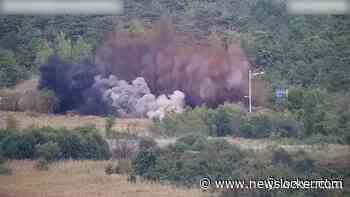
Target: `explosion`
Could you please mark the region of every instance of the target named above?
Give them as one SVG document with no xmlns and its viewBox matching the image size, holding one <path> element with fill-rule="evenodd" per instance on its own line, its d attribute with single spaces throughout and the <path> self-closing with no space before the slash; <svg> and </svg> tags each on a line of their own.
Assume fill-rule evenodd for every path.
<svg viewBox="0 0 350 197">
<path fill-rule="evenodd" d="M 235 102 L 242 101 L 246 93 L 247 75 L 249 67 L 249 62 L 238 42 L 225 45 L 213 40 L 197 40 L 188 35 L 176 34 L 169 20 L 163 19 L 152 28 L 146 29 L 143 33 L 113 32 L 108 38 L 97 50 L 94 64 L 87 62 L 75 65 L 65 63 L 57 55 L 50 58 L 48 63 L 40 67 L 41 75 L 40 88 L 53 89 L 60 101 L 59 112 L 65 112 L 69 110 L 76 110 L 83 114 L 105 115 L 112 114 L 121 117 L 163 117 L 165 111 L 182 112 L 185 103 L 192 106 L 204 104 L 211 106 L 216 106 L 226 101 Z"/>
</svg>

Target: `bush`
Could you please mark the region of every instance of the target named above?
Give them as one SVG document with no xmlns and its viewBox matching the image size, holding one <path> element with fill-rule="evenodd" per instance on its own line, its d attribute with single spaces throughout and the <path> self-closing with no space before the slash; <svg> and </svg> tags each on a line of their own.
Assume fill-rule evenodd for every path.
<svg viewBox="0 0 350 197">
<path fill-rule="evenodd" d="M 0 175 L 8 175 L 12 173 L 11 169 L 7 168 L 4 164 L 5 163 L 5 159 L 0 153 Z"/>
<path fill-rule="evenodd" d="M 302 124 L 298 121 L 294 115 L 287 111 L 288 112 L 277 112 L 273 114 L 272 115 L 273 130 L 274 134 L 275 134 L 280 137 L 298 137 L 302 132 Z"/>
<path fill-rule="evenodd" d="M 184 134 L 193 133 L 199 133 L 203 135 L 224 136 L 232 134 L 236 134 L 239 132 L 240 124 L 240 119 L 245 113 L 243 109 L 240 105 L 235 104 L 231 104 L 225 103 L 224 105 L 220 105 L 217 109 L 209 109 L 205 106 L 197 107 L 193 109 L 188 108 L 181 114 L 173 113 L 169 113 L 159 122 L 155 120 L 155 130 L 164 135 L 171 136 L 180 136 Z"/>
<path fill-rule="evenodd" d="M 273 124 L 271 120 L 270 116 L 264 113 L 259 112 L 254 114 L 249 114 L 247 117 L 242 120 L 241 127 L 240 126 L 241 134 L 242 136 L 248 138 L 262 138 L 269 137 L 272 132 L 273 128 Z"/>
<path fill-rule="evenodd" d="M 113 134 L 113 130 L 112 129 L 115 123 L 115 118 L 114 116 L 110 116 L 106 118 L 105 127 L 105 129 L 106 137 L 110 138 L 114 136 L 111 135 Z"/>
<path fill-rule="evenodd" d="M 147 179 L 164 180 L 174 183 L 188 186 L 196 183 L 204 176 L 208 176 L 216 178 L 233 175 L 240 170 L 238 165 L 244 157 L 243 152 L 236 147 L 231 145 L 225 141 L 219 140 L 208 140 L 204 138 L 195 139 L 194 135 L 189 135 L 178 140 L 174 145 L 170 145 L 154 153 L 154 149 L 146 150 L 141 150 L 133 162 L 133 169 L 136 174 Z M 199 141 L 202 145 L 202 149 L 198 151 L 195 146 Z"/>
<path fill-rule="evenodd" d="M 156 162 L 159 156 L 159 149 L 155 148 L 150 148 L 152 149 L 140 149 L 140 150 L 136 156 L 132 161 L 132 168 L 134 172 L 138 175 L 148 178 L 154 177 L 154 173 L 153 172 L 156 165 Z"/>
<path fill-rule="evenodd" d="M 1 132 L 8 136 L 2 137 L 0 136 L 2 139 L 0 147 L 5 157 L 13 159 L 34 159 L 40 156 L 49 161 L 62 158 L 69 159 L 67 158 L 80 159 L 108 159 L 110 156 L 108 144 L 102 137 L 95 128 L 87 127 L 78 128 L 74 130 L 60 129 L 54 129 L 50 127 L 46 127 L 42 128 L 34 128 L 25 130 L 22 132 Z"/>
<path fill-rule="evenodd" d="M 55 160 L 59 158 L 60 149 L 58 143 L 52 142 L 48 142 L 46 143 L 38 146 L 37 151 L 38 156 L 50 162 L 51 161 Z"/>
<path fill-rule="evenodd" d="M 45 171 L 49 170 L 49 166 L 50 162 L 44 158 L 39 158 L 41 159 L 38 159 L 35 165 L 36 169 Z"/>
<path fill-rule="evenodd" d="M 241 106 L 240 106 L 236 104 L 231 104 L 225 103 L 224 105 L 220 105 L 214 110 L 209 110 L 208 117 L 206 122 L 208 125 L 213 136 L 224 136 L 234 134 L 238 135 L 239 134 L 240 122 L 241 119 L 244 114 L 244 111 Z"/>
<path fill-rule="evenodd" d="M 207 117 L 208 111 L 208 107 L 197 107 L 193 109 L 187 108 L 182 114 L 174 113 L 167 113 L 163 119 L 159 122 L 155 121 L 156 130 L 162 135 L 171 136 L 177 136 L 189 133 L 200 133 L 204 135 L 208 135 L 210 131 L 208 126 L 205 121 Z"/>
<path fill-rule="evenodd" d="M 14 53 L 11 51 L 3 49 L 0 49 L 0 87 L 9 87 L 15 85 L 17 81 L 23 77 L 23 71 L 22 73 L 17 65 Z"/>
<path fill-rule="evenodd" d="M 36 143 L 35 142 L 35 138 L 32 136 L 27 134 L 11 133 L 11 134 L 3 139 L 1 145 L 1 150 L 4 156 L 11 159 L 29 159 L 34 158 L 35 154 L 35 147 Z"/>
<path fill-rule="evenodd" d="M 12 174 L 12 170 L 7 167 L 3 164 L 0 164 L 0 175 L 11 175 Z"/>
<path fill-rule="evenodd" d="M 156 148 L 157 146 L 157 144 L 153 138 L 149 137 L 144 137 L 140 139 L 139 145 L 139 149 L 147 149 Z"/>
<path fill-rule="evenodd" d="M 105 169 L 105 173 L 109 175 L 113 174 L 114 172 L 114 168 L 113 170 L 114 167 L 112 163 L 110 163 L 106 165 Z"/>
</svg>

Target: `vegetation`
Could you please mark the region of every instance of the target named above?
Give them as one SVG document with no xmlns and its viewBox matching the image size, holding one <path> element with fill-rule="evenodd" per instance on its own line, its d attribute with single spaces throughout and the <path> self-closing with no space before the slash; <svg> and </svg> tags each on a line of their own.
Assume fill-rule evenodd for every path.
<svg viewBox="0 0 350 197">
<path fill-rule="evenodd" d="M 40 158 L 43 160 L 50 162 L 54 160 L 61 159 L 105 159 L 109 158 L 109 149 L 108 145 L 95 128 L 89 127 L 83 127 L 72 130 L 64 129 L 56 129 L 49 127 L 42 128 L 30 128 L 25 131 L 10 130 L 12 131 L 2 130 L 1 133 L 4 133 L 0 140 L 0 149 L 4 156 L 5 157 L 11 159 L 31 159 Z"/>
<path fill-rule="evenodd" d="M 259 180 L 273 177 L 275 178 L 292 179 L 296 177 L 310 179 L 318 179 L 321 177 L 343 177 L 346 181 L 349 177 L 348 170 L 344 175 L 345 166 L 339 168 L 331 174 L 325 173 L 323 168 L 315 163 L 305 151 L 299 151 L 292 153 L 280 148 L 271 147 L 266 150 L 267 152 L 259 156 L 258 152 L 242 150 L 239 148 L 222 140 L 207 139 L 197 135 L 189 135 L 179 139 L 175 144 L 162 149 L 155 148 L 145 149 L 141 149 L 133 161 L 133 169 L 136 174 L 146 179 L 155 180 L 162 182 L 168 182 L 189 187 L 198 185 L 199 180 L 204 177 L 209 177 L 213 180 L 223 179 L 227 178 Z M 268 191 L 269 196 L 303 196 L 324 195 L 324 192 L 316 190 L 279 190 L 256 189 L 252 190 L 230 190 L 226 191 L 218 190 L 215 192 L 220 192 L 222 196 L 239 196 L 244 194 L 246 196 L 265 196 Z M 331 191 L 327 193 L 327 196 L 347 195 L 348 191 L 343 190 Z"/>
<path fill-rule="evenodd" d="M 32 185 L 47 184 L 69 184 L 74 186 L 78 183 L 97 186 L 88 191 L 95 197 L 98 190 L 104 196 L 123 196 L 123 184 L 118 184 L 121 179 L 126 180 L 125 173 L 133 177 L 137 175 L 144 179 L 190 187 L 198 187 L 199 179 L 207 175 L 213 179 L 224 178 L 251 178 L 261 179 L 273 176 L 277 178 L 301 178 L 316 179 L 322 177 L 342 178 L 348 183 L 350 174 L 348 166 L 349 155 L 345 155 L 340 161 L 315 162 L 308 153 L 301 151 L 288 151 L 282 148 L 270 147 L 260 153 L 241 149 L 231 143 L 216 138 L 228 136 L 251 138 L 262 138 L 296 140 L 308 144 L 331 143 L 350 144 L 350 27 L 349 16 L 337 15 L 308 16 L 291 15 L 286 12 L 286 0 L 268 0 L 180 1 L 158 0 L 150 1 L 130 0 L 125 7 L 124 14 L 116 16 L 0 16 L 0 88 L 10 88 L 20 81 L 37 74 L 39 66 L 46 63 L 49 57 L 55 53 L 63 57 L 64 61 L 77 64 L 86 59 L 93 60 L 92 55 L 108 31 L 128 29 L 132 34 L 143 31 L 143 24 L 151 23 L 166 14 L 175 18 L 174 22 L 178 31 L 191 32 L 197 37 L 216 35 L 224 41 L 239 40 L 249 57 L 252 69 L 265 71 L 263 78 L 271 90 L 268 102 L 263 108 L 251 113 L 247 112 L 243 104 L 223 104 L 214 109 L 203 106 L 188 108 L 182 114 L 168 113 L 162 121 L 155 120 L 152 131 L 166 137 L 179 137 L 175 144 L 160 148 L 155 141 L 146 138 L 141 140 L 137 151 L 120 142 L 112 154 L 118 161 L 100 161 L 99 166 L 87 169 L 79 162 L 68 161 L 63 172 L 53 161 L 65 159 L 82 159 L 102 160 L 111 158 L 108 144 L 95 127 L 72 128 L 81 121 L 70 116 L 72 127 L 59 129 L 50 127 L 34 128 L 22 123 L 22 116 L 7 116 L 3 121 L 6 125 L 0 129 L 0 174 L 8 174 L 12 171 L 3 163 L 7 159 L 37 159 L 35 167 L 40 170 L 48 170 L 52 175 L 43 172 L 31 171 L 0 179 L 0 196 L 4 191 L 16 196 L 28 195 L 27 183 L 35 179 L 46 179 Z M 53 113 L 58 104 L 57 96 L 48 90 L 19 92 L 7 90 L 0 90 L 0 111 L 27 111 L 45 113 Z M 320 196 L 324 197 L 349 196 L 349 188 L 343 190 L 326 192 L 314 190 L 270 191 L 261 190 L 247 191 L 219 191 L 221 196 L 276 196 L 293 197 Z M 115 139 L 122 138 L 115 127 L 115 120 L 112 116 L 95 122 L 100 122 L 99 129 L 105 129 L 106 137 Z M 281 87 L 288 89 L 288 98 L 277 108 L 273 90 Z M 61 195 L 74 196 L 78 187 L 70 187 Z M 200 195 L 195 192 L 184 192 L 177 196 L 189 196 Z M 137 192 L 146 190 L 150 185 L 140 185 Z M 164 195 L 175 192 L 173 188 L 166 188 Z M 116 195 L 106 192 L 105 188 L 112 188 Z M 149 196 L 159 195 L 159 192 L 150 192 Z M 34 125 L 34 118 L 27 121 Z M 135 191 L 134 186 L 126 191 Z M 41 125 L 46 121 L 38 119 Z M 84 190 L 82 196 L 89 196 Z M 83 171 L 87 175 L 79 176 Z"/>
<path fill-rule="evenodd" d="M 41 196 L 46 197 L 50 196 L 69 197 L 73 196 L 96 197 L 96 192 L 105 197 L 126 196 L 124 195 L 139 196 L 141 192 L 143 197 L 167 196 L 170 197 L 189 196 L 194 197 L 210 197 L 198 189 L 194 189 L 177 188 L 170 185 L 152 184 L 146 182 L 128 183 L 126 175 L 117 175 L 109 176 L 104 173 L 103 168 L 110 161 L 72 161 L 74 160 L 61 161 L 51 164 L 48 171 L 40 171 L 32 167 L 35 162 L 27 160 L 22 161 L 10 161 L 7 166 L 17 172 L 9 176 L 4 176 L 0 175 L 0 189 L 2 197 L 10 195 L 32 197 Z"/>
<path fill-rule="evenodd" d="M 221 137 L 222 136 L 235 136 L 249 138 L 267 138 L 271 137 L 278 138 L 287 138 L 298 139 L 307 143 L 327 142 L 332 143 L 348 144 L 349 140 L 349 134 L 345 130 L 349 129 L 348 124 L 343 121 L 349 119 L 349 115 L 346 110 L 342 109 L 330 102 L 326 96 L 321 97 L 327 99 L 318 101 L 313 95 L 317 95 L 323 93 L 318 90 L 307 91 L 297 90 L 302 91 L 302 95 L 298 101 L 293 95 L 295 90 L 292 90 L 288 99 L 288 109 L 281 112 L 265 109 L 257 112 L 247 113 L 240 105 L 234 104 L 224 104 L 215 109 L 209 109 L 204 106 L 186 110 L 183 114 L 168 113 L 161 122 L 156 120 L 154 130 L 166 136 L 182 136 L 191 133 L 195 133 L 207 136 Z M 346 100 L 341 106 L 348 105 Z M 331 97 L 334 102 L 335 97 Z"/>
</svg>

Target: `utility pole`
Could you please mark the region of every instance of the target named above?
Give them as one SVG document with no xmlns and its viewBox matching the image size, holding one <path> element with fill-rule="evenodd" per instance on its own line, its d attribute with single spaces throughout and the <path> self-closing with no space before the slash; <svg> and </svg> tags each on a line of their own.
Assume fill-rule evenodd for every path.
<svg viewBox="0 0 350 197">
<path fill-rule="evenodd" d="M 259 75 L 263 75 L 264 73 L 265 72 L 253 73 L 252 74 L 252 70 L 249 70 L 248 77 L 248 87 L 249 85 L 248 89 L 249 87 L 248 92 L 248 96 L 245 97 L 248 97 L 249 101 L 249 112 L 252 112 L 252 78 Z"/>
<path fill-rule="evenodd" d="M 252 72 L 253 71 L 249 70 L 249 75 L 248 79 L 249 77 L 249 83 L 248 81 L 249 85 L 248 83 L 249 88 L 248 92 L 249 106 L 249 112 L 252 112 Z"/>
</svg>

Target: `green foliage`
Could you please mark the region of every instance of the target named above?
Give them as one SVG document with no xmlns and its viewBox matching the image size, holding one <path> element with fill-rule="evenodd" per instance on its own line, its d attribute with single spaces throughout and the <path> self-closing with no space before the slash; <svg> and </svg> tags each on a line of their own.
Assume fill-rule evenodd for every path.
<svg viewBox="0 0 350 197">
<path fill-rule="evenodd" d="M 62 153 L 63 158 L 82 159 L 105 159 L 109 157 L 109 151 L 107 142 L 96 132 L 87 128 L 85 128 L 79 132 L 70 132 L 64 131 L 58 140 L 59 145 Z M 90 133 L 84 133 L 87 131 L 93 131 Z"/>
<path fill-rule="evenodd" d="M 273 130 L 273 124 L 270 118 L 267 114 L 263 113 L 258 113 L 254 114 L 250 114 L 242 121 L 240 129 L 243 137 L 252 138 L 262 138 L 269 137 L 271 134 Z"/>
<path fill-rule="evenodd" d="M 206 107 L 198 107 L 193 109 L 193 110 L 189 108 L 185 110 L 182 114 L 172 113 L 170 113 L 166 114 L 162 121 L 158 122 L 155 123 L 157 128 L 162 135 L 173 136 L 185 134 L 190 133 L 201 133 L 207 135 L 209 134 L 210 130 L 210 129 L 206 123 L 205 120 L 207 116 L 208 112 L 208 108 Z"/>
<path fill-rule="evenodd" d="M 16 60 L 12 51 L 6 50 L 0 48 L 0 88 L 3 87 L 9 87 L 15 85 L 18 80 L 22 77 L 21 74 L 19 67 L 17 65 Z"/>
<path fill-rule="evenodd" d="M 58 55 L 66 61 L 71 62 L 72 62 L 72 45 L 71 40 L 66 38 L 66 36 L 64 32 L 59 32 L 61 33 L 58 33 L 55 41 L 55 45 Z"/>
<path fill-rule="evenodd" d="M 48 60 L 51 55 L 53 55 L 54 51 L 49 45 L 50 44 L 46 41 L 48 40 L 43 40 L 40 45 L 37 53 L 36 60 L 36 64 L 41 65 L 47 63 Z"/>
<path fill-rule="evenodd" d="M 95 128 L 87 127 L 78 128 L 73 130 L 61 129 L 56 129 L 49 127 L 42 128 L 35 128 L 27 129 L 21 132 L 14 131 L 5 133 L 6 137 L 2 137 L 0 144 L 0 149 L 6 158 L 15 159 L 34 159 L 40 157 L 50 162 L 51 161 L 57 159 L 108 159 L 110 156 L 108 144 L 102 137 Z"/>
<path fill-rule="evenodd" d="M 148 149 L 140 149 L 140 150 L 134 159 L 133 158 L 132 165 L 133 171 L 138 175 L 143 176 L 147 178 L 151 178 L 154 177 L 154 170 L 156 166 L 156 162 L 159 156 L 159 149 L 155 148 L 152 148 Z"/>
<path fill-rule="evenodd" d="M 179 135 L 185 135 L 191 133 L 199 133 L 204 135 L 221 136 L 231 135 L 233 134 L 238 135 L 240 126 L 240 122 L 241 118 L 245 115 L 245 113 L 242 107 L 236 104 L 225 103 L 225 104 L 219 106 L 215 109 L 210 109 L 205 106 L 197 107 L 193 109 L 188 108 L 181 114 L 173 113 L 169 113 L 159 122 L 157 121 L 155 122 L 156 128 L 161 134 L 170 136 Z"/>
<path fill-rule="evenodd" d="M 37 154 L 39 157 L 44 159 L 50 162 L 51 161 L 58 159 L 60 151 L 60 148 L 57 142 L 53 142 L 51 141 L 44 144 L 38 146 L 37 149 Z"/>
<path fill-rule="evenodd" d="M 13 132 L 13 133 L 2 140 L 0 146 L 2 152 L 5 157 L 11 159 L 23 159 L 34 158 L 35 156 L 35 147 L 36 143 L 35 142 L 35 138 L 29 134 L 21 134 Z"/>
<path fill-rule="evenodd" d="M 79 37 L 77 41 L 73 46 L 72 51 L 72 59 L 73 63 L 78 63 L 82 61 L 90 58 L 91 61 L 92 51 L 92 46 L 85 41 L 84 41 L 82 37 Z"/>
<path fill-rule="evenodd" d="M 224 105 L 220 105 L 214 110 L 209 110 L 208 115 L 207 121 L 206 122 L 209 127 L 210 127 L 211 135 L 216 136 L 224 136 L 234 134 L 238 135 L 239 133 L 240 123 L 241 119 L 245 114 L 245 113 L 243 109 L 240 105 L 234 104 L 225 103 Z"/>
<path fill-rule="evenodd" d="M 92 52 L 92 48 L 91 45 L 84 41 L 82 37 L 79 37 L 76 42 L 72 42 L 72 40 L 68 38 L 67 37 L 64 32 L 60 32 L 57 36 L 56 38 L 55 45 L 59 56 L 64 60 L 68 62 L 75 63 L 80 63 L 81 61 L 91 57 Z"/>
<path fill-rule="evenodd" d="M 287 111 L 283 112 L 272 113 L 270 118 L 272 119 L 273 127 L 273 132 L 275 136 L 282 137 L 297 137 L 301 135 L 303 130 L 302 124 L 295 116 L 295 115 Z"/>
<path fill-rule="evenodd" d="M 105 121 L 105 129 L 106 137 L 111 138 L 113 134 L 113 130 L 112 129 L 115 123 L 115 117 L 113 116 L 108 116 Z"/>
<path fill-rule="evenodd" d="M 244 156 L 242 151 L 224 141 L 211 140 L 209 141 L 204 138 L 200 138 L 196 139 L 194 135 L 192 135 L 180 139 L 174 144 L 162 149 L 155 154 L 153 149 L 141 150 L 133 162 L 133 169 L 136 174 L 146 178 L 150 178 L 169 181 L 173 183 L 181 184 L 189 186 L 196 183 L 204 176 L 209 176 L 218 178 L 235 174 L 239 170 L 237 165 Z M 203 144 L 200 151 L 197 145 L 199 141 Z"/>
</svg>

